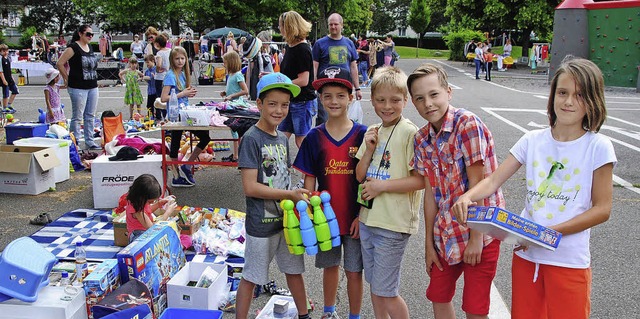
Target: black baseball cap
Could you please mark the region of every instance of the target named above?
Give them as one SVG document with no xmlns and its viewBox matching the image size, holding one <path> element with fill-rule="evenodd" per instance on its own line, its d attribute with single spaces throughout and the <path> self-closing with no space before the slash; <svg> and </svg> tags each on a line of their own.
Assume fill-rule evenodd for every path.
<svg viewBox="0 0 640 319">
<path fill-rule="evenodd" d="M 312 84 L 315 90 L 319 90 L 328 83 L 337 83 L 346 86 L 349 90 L 353 89 L 353 85 L 351 81 L 351 76 L 350 72 L 346 69 L 338 67 L 329 67 L 317 73 L 317 78 Z"/>
<path fill-rule="evenodd" d="M 129 161 L 138 159 L 143 157 L 137 149 L 130 146 L 124 146 L 118 151 L 116 155 L 109 158 L 109 161 Z"/>
</svg>

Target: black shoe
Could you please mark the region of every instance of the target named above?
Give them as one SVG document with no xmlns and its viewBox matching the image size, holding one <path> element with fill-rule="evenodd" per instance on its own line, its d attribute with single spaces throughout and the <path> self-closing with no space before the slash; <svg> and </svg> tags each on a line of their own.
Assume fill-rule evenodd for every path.
<svg viewBox="0 0 640 319">
<path fill-rule="evenodd" d="M 30 220 L 30 224 L 34 225 L 38 225 L 42 226 L 48 224 L 49 222 L 49 220 L 45 213 L 42 213 Z"/>
<path fill-rule="evenodd" d="M 230 154 L 229 156 L 221 158 L 222 162 L 237 162 L 238 160 L 233 158 L 233 154 Z"/>
</svg>

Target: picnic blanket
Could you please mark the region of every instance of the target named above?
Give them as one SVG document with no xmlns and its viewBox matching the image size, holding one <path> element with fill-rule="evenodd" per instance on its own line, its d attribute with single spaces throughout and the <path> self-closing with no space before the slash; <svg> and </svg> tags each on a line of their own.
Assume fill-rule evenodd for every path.
<svg viewBox="0 0 640 319">
<path fill-rule="evenodd" d="M 45 225 L 42 229 L 30 236 L 34 240 L 42 245 L 60 260 L 74 261 L 75 243 L 78 241 L 82 241 L 86 251 L 88 261 L 96 261 L 100 262 L 106 259 L 116 258 L 117 253 L 123 248 L 114 246 L 113 224 L 110 211 L 87 209 L 79 209 L 66 213 L 51 223 Z"/>
</svg>

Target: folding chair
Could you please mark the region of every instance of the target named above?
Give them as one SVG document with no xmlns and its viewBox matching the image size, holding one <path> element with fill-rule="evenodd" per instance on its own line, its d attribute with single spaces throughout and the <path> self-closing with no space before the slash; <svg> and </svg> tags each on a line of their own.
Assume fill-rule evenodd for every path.
<svg viewBox="0 0 640 319">
<path fill-rule="evenodd" d="M 104 147 L 107 143 L 111 141 L 117 136 L 121 134 L 126 134 L 123 123 L 122 118 L 122 114 L 120 113 L 115 116 L 107 116 L 102 118 L 102 139 L 103 137 L 102 146 Z"/>
</svg>

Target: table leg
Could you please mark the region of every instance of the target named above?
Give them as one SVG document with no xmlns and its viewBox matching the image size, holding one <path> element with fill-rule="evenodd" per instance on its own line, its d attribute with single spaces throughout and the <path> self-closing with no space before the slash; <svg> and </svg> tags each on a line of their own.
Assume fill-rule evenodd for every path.
<svg viewBox="0 0 640 319">
<path fill-rule="evenodd" d="M 165 131 L 166 130 L 161 130 L 161 137 L 162 145 L 161 149 L 162 159 L 161 161 L 162 165 L 162 179 L 163 179 L 162 183 L 163 187 L 162 192 L 163 196 L 167 191 L 167 167 L 166 152 Z"/>
</svg>

